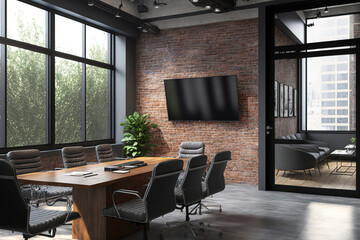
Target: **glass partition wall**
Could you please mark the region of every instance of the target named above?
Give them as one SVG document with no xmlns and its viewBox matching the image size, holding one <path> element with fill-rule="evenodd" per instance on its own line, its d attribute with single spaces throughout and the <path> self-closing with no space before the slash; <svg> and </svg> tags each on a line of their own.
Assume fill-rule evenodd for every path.
<svg viewBox="0 0 360 240">
<path fill-rule="evenodd" d="M 356 142 L 357 116 L 356 95 L 358 90 L 356 83 L 359 58 L 360 39 L 360 14 L 346 13 L 342 6 L 324 6 L 315 9 L 303 10 L 275 14 L 274 27 L 273 58 L 271 66 L 273 70 L 273 99 L 274 103 L 273 120 L 274 131 L 266 134 L 273 134 L 273 160 L 268 169 L 272 178 L 271 188 L 277 190 L 318 193 L 350 196 L 356 195 L 357 185 Z M 298 28 L 294 27 L 294 18 L 303 23 L 303 40 Z M 292 24 L 286 19 L 292 16 Z M 329 14 L 333 10 L 334 15 Z"/>
</svg>

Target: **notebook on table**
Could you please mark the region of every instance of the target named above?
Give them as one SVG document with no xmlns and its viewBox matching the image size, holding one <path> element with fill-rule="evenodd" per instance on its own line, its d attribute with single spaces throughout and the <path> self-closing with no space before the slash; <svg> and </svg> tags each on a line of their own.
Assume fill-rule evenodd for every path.
<svg viewBox="0 0 360 240">
<path fill-rule="evenodd" d="M 122 169 L 131 169 L 140 167 L 145 166 L 147 166 L 147 163 L 145 163 L 142 161 L 141 161 L 135 160 L 137 161 L 133 161 L 120 164 L 108 166 L 104 167 L 104 171 L 114 171 Z"/>
</svg>

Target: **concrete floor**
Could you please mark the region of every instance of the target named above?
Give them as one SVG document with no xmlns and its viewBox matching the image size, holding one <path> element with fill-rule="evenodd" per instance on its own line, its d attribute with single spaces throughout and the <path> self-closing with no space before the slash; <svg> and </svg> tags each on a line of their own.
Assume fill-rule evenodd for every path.
<svg viewBox="0 0 360 240">
<path fill-rule="evenodd" d="M 203 202 L 207 204 L 221 203 L 223 212 L 214 211 L 210 213 L 204 211 L 203 215 L 190 216 L 195 225 L 200 221 L 208 223 L 213 227 L 222 230 L 223 234 L 222 238 L 214 231 L 209 231 L 202 232 L 196 231 L 198 235 L 197 239 L 222 239 L 230 240 L 237 239 L 282 239 L 287 240 L 292 239 L 315 240 L 335 240 L 360 239 L 360 200 L 352 198 L 333 197 L 291 193 L 264 191 L 258 191 L 256 186 L 243 185 L 239 184 L 231 184 L 226 187 L 224 192 L 217 194 L 212 198 Z M 150 224 L 149 239 L 160 239 L 159 233 L 166 227 L 166 222 L 171 221 L 184 221 L 185 214 L 178 210 L 155 220 Z M 182 229 L 168 232 L 165 238 L 173 240 L 180 239 L 193 239 L 188 231 Z M 71 239 L 71 226 L 65 226 L 58 229 L 58 233 L 55 239 Z M 8 231 L 0 231 L 0 240 L 13 240 L 22 239 L 20 234 L 12 233 Z M 124 239 L 127 240 L 142 239 L 142 231 Z M 35 237 L 34 240 L 47 238 L 41 237 Z"/>
</svg>

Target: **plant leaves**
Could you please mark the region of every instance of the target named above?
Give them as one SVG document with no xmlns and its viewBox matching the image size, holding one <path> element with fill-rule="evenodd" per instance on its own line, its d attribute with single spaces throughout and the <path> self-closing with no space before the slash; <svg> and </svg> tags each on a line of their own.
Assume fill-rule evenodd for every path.
<svg viewBox="0 0 360 240">
<path fill-rule="evenodd" d="M 144 156 L 154 151 L 153 147 L 157 146 L 151 142 L 152 136 L 151 137 L 152 132 L 151 129 L 157 127 L 157 124 L 153 124 L 148 120 L 149 116 L 146 114 L 140 116 L 139 112 L 134 112 L 133 114 L 126 117 L 124 122 L 120 123 L 120 126 L 123 126 L 123 138 L 121 141 L 125 143 L 124 150 L 125 148 L 127 156 L 137 157 Z"/>
</svg>

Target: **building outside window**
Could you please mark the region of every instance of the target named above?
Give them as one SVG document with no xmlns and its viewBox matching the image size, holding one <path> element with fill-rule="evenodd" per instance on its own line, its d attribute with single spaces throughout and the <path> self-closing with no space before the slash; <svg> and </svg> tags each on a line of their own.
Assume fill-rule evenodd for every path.
<svg viewBox="0 0 360 240">
<path fill-rule="evenodd" d="M 352 55 L 343 55 L 339 56 L 335 56 L 315 57 L 307 59 L 307 110 L 306 114 L 307 118 L 307 130 L 337 130 L 342 131 L 355 130 L 355 76 L 355 57 Z M 314 22 L 314 27 L 307 27 L 307 42 L 310 43 L 324 41 L 351 39 L 353 34 L 352 24 L 354 16 L 349 15 L 347 16 L 341 16 L 313 19 L 308 21 Z"/>
</svg>

